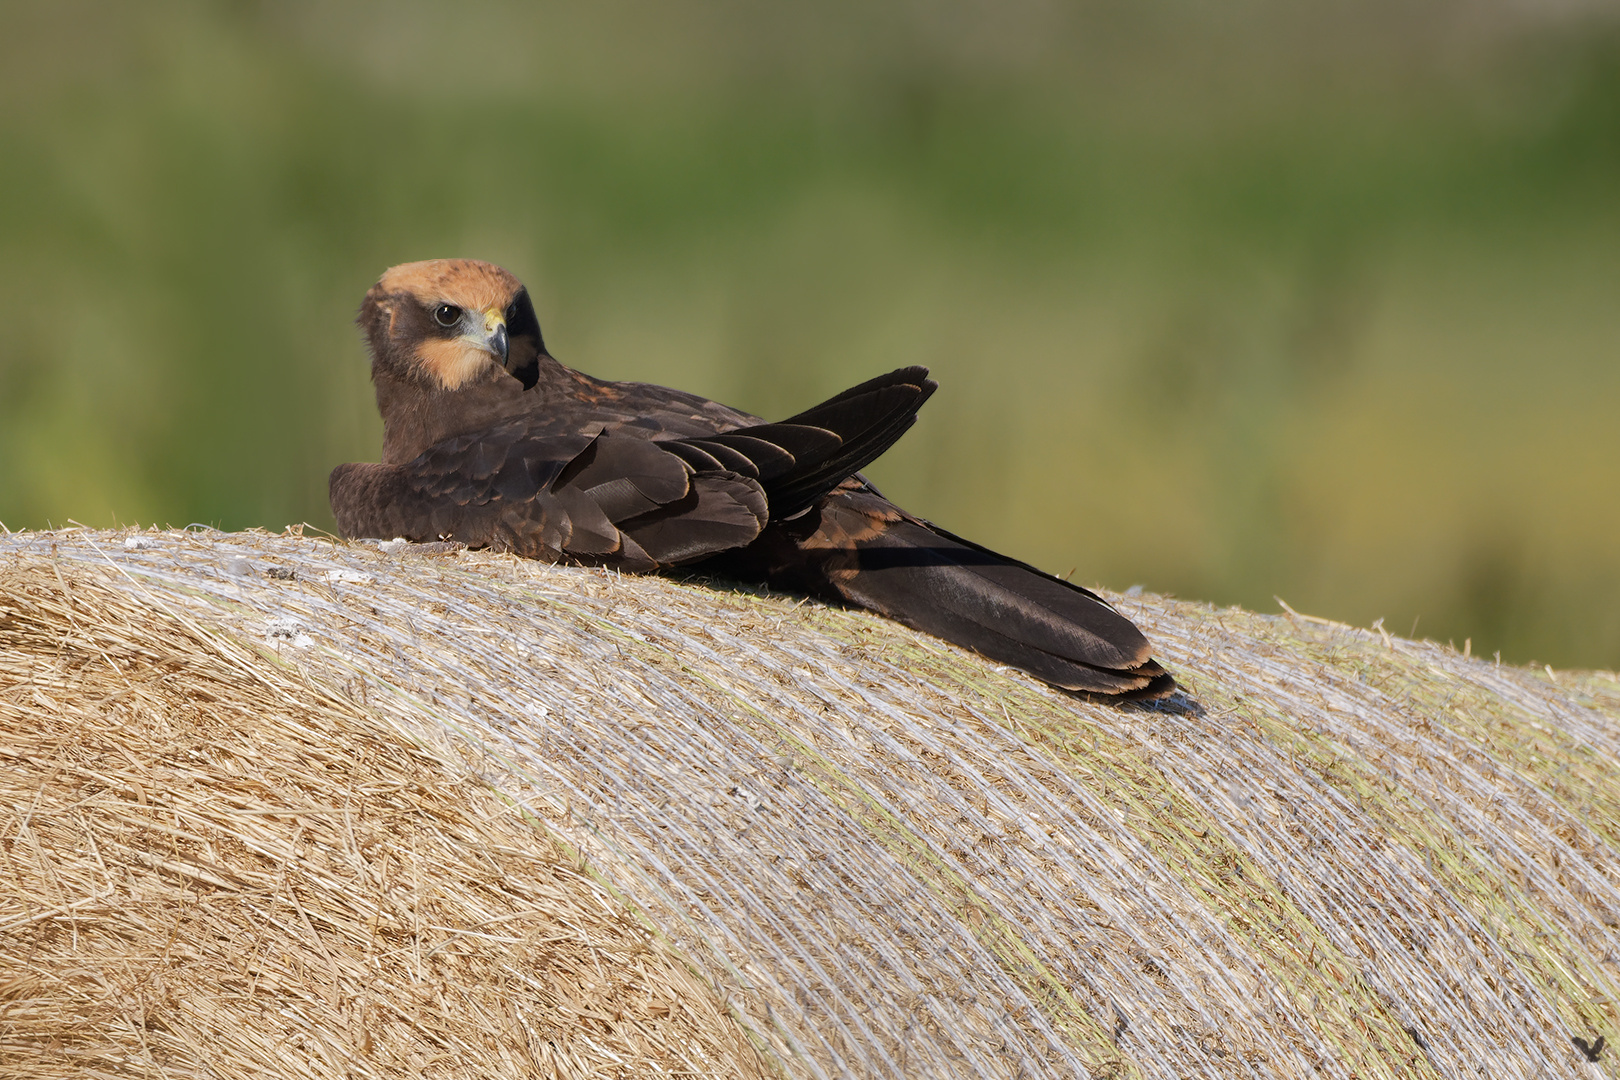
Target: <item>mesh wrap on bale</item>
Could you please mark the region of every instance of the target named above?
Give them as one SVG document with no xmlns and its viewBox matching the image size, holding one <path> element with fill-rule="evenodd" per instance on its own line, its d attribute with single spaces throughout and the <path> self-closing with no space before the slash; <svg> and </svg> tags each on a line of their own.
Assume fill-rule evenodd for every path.
<svg viewBox="0 0 1620 1080">
<path fill-rule="evenodd" d="M 1620 683 L 1613 675 L 1524 670 L 1321 620 L 1225 610 L 1149 596 L 1115 598 L 1189 692 L 1159 708 L 1083 702 L 871 615 L 726 586 L 536 564 L 503 556 L 244 533 L 61 531 L 0 538 L 0 839 L 0 1060 L 101 1075 L 540 1075 L 1521 1077 L 1615 1075 L 1615 1054 L 1590 1062 L 1575 1041 L 1620 1034 Z"/>
</svg>

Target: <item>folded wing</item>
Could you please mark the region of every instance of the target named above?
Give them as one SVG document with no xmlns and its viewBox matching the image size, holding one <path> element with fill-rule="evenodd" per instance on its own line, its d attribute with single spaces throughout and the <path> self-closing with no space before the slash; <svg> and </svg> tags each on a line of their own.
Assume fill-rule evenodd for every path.
<svg viewBox="0 0 1620 1080">
<path fill-rule="evenodd" d="M 537 435 L 523 419 L 440 442 L 405 465 L 350 464 L 333 471 L 330 496 L 340 531 L 346 536 L 403 537 L 420 541 L 446 539 L 542 559 L 599 563 L 629 570 L 649 570 L 686 563 L 751 543 L 769 523 L 798 513 L 888 448 L 910 425 L 935 386 L 920 368 L 907 368 L 870 381 L 791 419 L 688 440 L 650 440 L 619 434 Z"/>
</svg>

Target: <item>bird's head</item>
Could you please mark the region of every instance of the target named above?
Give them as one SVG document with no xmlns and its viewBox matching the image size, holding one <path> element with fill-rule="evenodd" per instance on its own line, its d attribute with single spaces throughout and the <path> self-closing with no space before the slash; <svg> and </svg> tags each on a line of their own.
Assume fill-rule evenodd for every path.
<svg viewBox="0 0 1620 1080">
<path fill-rule="evenodd" d="M 525 389 L 533 387 L 539 376 L 539 359 L 546 354 L 537 317 L 524 285 L 499 266 L 475 260 L 445 259 L 402 264 L 388 269 L 366 295 L 356 320 L 366 334 L 372 355 L 374 377 L 381 373 L 444 390 L 456 390 L 502 372 L 521 381 Z"/>
</svg>

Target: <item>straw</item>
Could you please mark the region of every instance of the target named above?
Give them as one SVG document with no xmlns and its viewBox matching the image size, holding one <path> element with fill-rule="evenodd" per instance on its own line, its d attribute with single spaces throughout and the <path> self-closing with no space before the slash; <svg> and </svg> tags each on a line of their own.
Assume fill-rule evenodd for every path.
<svg viewBox="0 0 1620 1080">
<path fill-rule="evenodd" d="M 0 1074 L 10 1077 L 766 1076 L 760 1060 L 726 1006 L 559 843 L 491 788 L 340 698 L 175 612 L 121 578 L 7 556 L 0 568 Z"/>
<path fill-rule="evenodd" d="M 1609 674 L 1528 671 L 1302 615 L 1265 616 L 1148 596 L 1116 598 L 1188 690 L 1160 708 L 1083 702 L 883 619 L 735 586 L 536 564 L 501 555 L 251 534 L 65 531 L 5 537 L 0 646 L 38 672 L 4 691 L 7 747 L 61 711 L 41 746 L 67 746 L 130 722 L 105 720 L 160 684 L 169 718 L 70 774 L 70 749 L 0 759 L 17 792 L 57 792 L 53 822 L 92 806 L 89 776 L 118 772 L 120 807 L 182 788 L 166 771 L 148 781 L 125 759 L 224 762 L 208 798 L 145 813 L 165 826 L 116 844 L 117 821 L 96 819 L 47 850 L 77 871 L 38 870 L 0 912 L 0 956 L 28 968 L 48 927 L 62 970 L 103 971 L 81 907 L 128 937 L 138 909 L 98 898 L 116 881 L 185 878 L 134 856 L 201 868 L 257 901 L 253 956 L 274 959 L 279 937 L 320 943 L 269 983 L 301 1008 L 366 1009 L 340 992 L 338 935 L 315 885 L 283 888 L 258 848 L 196 845 L 198 805 L 250 805 L 272 788 L 379 767 L 353 731 L 381 732 L 439 779 L 422 787 L 353 782 L 309 794 L 280 864 L 317 867 L 360 916 L 387 911 L 392 987 L 440 977 L 437 965 L 519 946 L 421 927 L 476 927 L 518 864 L 556 866 L 558 895 L 600 912 L 688 978 L 678 1016 L 704 1002 L 704 1037 L 688 1036 L 712 1075 L 737 1075 L 750 1038 L 771 1067 L 792 1076 L 1615 1076 L 1612 1054 L 1590 1063 L 1575 1041 L 1620 1034 L 1620 684 Z M 614 984 L 626 946 L 602 947 L 600 970 L 581 961 L 531 985 L 486 962 L 444 972 L 438 1018 L 410 1067 L 457 1069 L 515 1024 L 519 988 L 580 996 Z M 431 820 L 462 818 L 515 830 L 499 843 L 429 833 L 389 848 L 418 895 L 462 912 L 406 923 L 377 866 L 359 878 L 351 831 L 408 817 L 420 798 Z M 113 1009 L 83 1023 L 178 1075 L 196 1061 Z M 121 638 L 96 628 L 179 625 L 199 644 L 134 678 L 124 652 L 179 631 Z M 280 1059 L 257 1066 L 265 1075 L 336 1075 L 350 1065 L 330 1019 L 295 1073 Z M 11 858 L 46 859 L 36 811 L 4 824 Z M 277 725 L 294 697 L 346 718 L 294 738 Z M 41 1018 L 90 994 L 63 974 L 29 992 Z M 572 1041 L 562 1075 L 593 1075 L 624 1050 Z M 150 979 L 168 986 L 183 965 L 145 945 Z M 479 1058 L 482 1075 L 531 1075 L 532 1062 L 507 1049 L 510 1066 Z M 287 1022 L 274 1009 L 232 1016 L 244 1026 Z M 223 895 L 227 886 L 193 876 L 186 895 Z M 520 920 L 492 937 L 554 936 Z M 482 1036 L 460 1035 L 446 1017 L 476 1017 Z M 16 616 L 20 596 L 53 615 Z"/>
</svg>

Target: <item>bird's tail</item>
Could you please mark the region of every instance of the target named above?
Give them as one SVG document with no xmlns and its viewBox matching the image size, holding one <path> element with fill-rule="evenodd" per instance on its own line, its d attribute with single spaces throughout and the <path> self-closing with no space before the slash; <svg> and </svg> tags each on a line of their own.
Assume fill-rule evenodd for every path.
<svg viewBox="0 0 1620 1080">
<path fill-rule="evenodd" d="M 1175 680 L 1152 659 L 1150 643 L 1136 626 L 1097 595 L 904 514 L 869 490 L 844 490 L 825 498 L 796 530 L 794 521 L 767 531 L 797 548 L 797 558 L 773 559 L 767 577 L 779 584 L 835 597 L 974 650 L 995 661 L 1018 667 L 1051 684 L 1071 690 L 1132 699 L 1158 699 L 1176 690 Z"/>
<path fill-rule="evenodd" d="M 1049 683 L 1072 690 L 1141 699 L 1161 698 L 1175 690 L 1175 680 L 1151 658 L 1151 647 L 1139 628 L 1094 593 L 915 520 L 901 520 L 856 543 L 859 572 L 835 578 L 837 588 L 850 602 L 882 612 L 905 624 L 975 650 L 991 659 L 1023 669 Z"/>
</svg>

